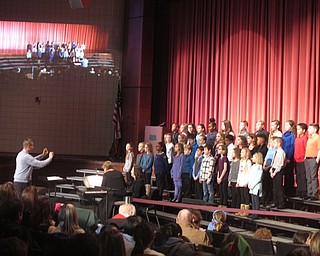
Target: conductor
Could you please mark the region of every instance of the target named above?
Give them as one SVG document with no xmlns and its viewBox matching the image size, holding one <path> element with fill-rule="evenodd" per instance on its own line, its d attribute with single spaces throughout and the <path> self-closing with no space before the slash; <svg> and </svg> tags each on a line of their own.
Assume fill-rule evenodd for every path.
<svg viewBox="0 0 320 256">
<path fill-rule="evenodd" d="M 48 148 L 44 148 L 42 154 L 38 155 L 39 156 L 34 157 L 30 154 L 34 147 L 34 142 L 29 138 L 23 141 L 23 148 L 18 154 L 16 158 L 16 167 L 14 175 L 14 188 L 21 194 L 26 187 L 30 185 L 32 178 L 33 167 L 42 168 L 48 165 L 52 160 L 54 156 L 54 152 L 48 152 Z M 46 160 L 41 160 L 45 158 L 49 154 L 49 156 Z"/>
</svg>

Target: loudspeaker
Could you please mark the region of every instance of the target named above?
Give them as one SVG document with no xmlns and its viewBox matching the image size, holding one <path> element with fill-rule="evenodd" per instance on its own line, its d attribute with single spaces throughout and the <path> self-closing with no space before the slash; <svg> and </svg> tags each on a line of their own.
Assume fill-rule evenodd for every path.
<svg viewBox="0 0 320 256">
<path fill-rule="evenodd" d="M 81 208 L 77 208 L 78 212 L 78 220 L 80 227 L 84 229 L 85 230 L 90 227 L 97 224 L 97 222 L 93 210 Z"/>
<path fill-rule="evenodd" d="M 70 6 L 73 10 L 74 9 L 83 8 L 83 5 L 82 0 L 69 0 Z"/>
</svg>

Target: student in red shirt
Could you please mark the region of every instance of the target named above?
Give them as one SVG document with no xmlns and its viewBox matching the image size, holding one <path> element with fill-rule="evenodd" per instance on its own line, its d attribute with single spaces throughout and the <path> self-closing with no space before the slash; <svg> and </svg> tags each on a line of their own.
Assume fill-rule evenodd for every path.
<svg viewBox="0 0 320 256">
<path fill-rule="evenodd" d="M 297 136 L 294 143 L 294 159 L 296 174 L 296 179 L 297 185 L 296 194 L 301 198 L 306 199 L 307 197 L 306 173 L 305 166 L 305 157 L 306 147 L 308 139 L 307 130 L 308 129 L 307 124 L 303 123 L 299 123 L 297 126 Z"/>
</svg>

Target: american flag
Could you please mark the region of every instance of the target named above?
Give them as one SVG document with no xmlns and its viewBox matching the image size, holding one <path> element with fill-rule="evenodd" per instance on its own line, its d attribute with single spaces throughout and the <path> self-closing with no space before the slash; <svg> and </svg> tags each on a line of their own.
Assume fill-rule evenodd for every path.
<svg viewBox="0 0 320 256">
<path fill-rule="evenodd" d="M 114 139 L 116 140 L 121 139 L 121 123 L 122 119 L 121 104 L 121 93 L 120 84 L 118 84 L 117 98 L 116 101 L 114 109 L 112 121 L 113 121 L 114 129 Z"/>
<path fill-rule="evenodd" d="M 114 126 L 114 140 L 111 147 L 109 151 L 109 156 L 114 157 L 116 157 L 118 153 L 119 143 L 120 145 L 121 133 L 121 124 L 122 120 L 121 101 L 121 93 L 120 84 L 119 82 L 118 87 L 117 97 L 113 113 L 112 121 Z"/>
</svg>

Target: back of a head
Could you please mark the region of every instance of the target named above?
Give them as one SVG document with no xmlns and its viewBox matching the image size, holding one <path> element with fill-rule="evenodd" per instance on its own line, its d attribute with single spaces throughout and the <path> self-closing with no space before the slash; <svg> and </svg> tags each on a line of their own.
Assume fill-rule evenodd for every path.
<svg viewBox="0 0 320 256">
<path fill-rule="evenodd" d="M 23 191 L 21 195 L 22 200 L 24 204 L 24 210 L 27 211 L 32 211 L 36 202 L 38 199 L 38 194 L 37 190 L 35 186 L 27 186 Z"/>
<path fill-rule="evenodd" d="M 12 256 L 27 256 L 28 254 L 28 247 L 25 241 L 18 239 L 20 238 L 15 237 L 11 236 L 13 237 L 9 237 L 1 239 L 0 240 L 0 247 L 1 255 Z"/>
<path fill-rule="evenodd" d="M 125 247 L 122 235 L 116 227 L 110 225 L 105 228 L 104 231 L 99 234 L 98 238 L 100 246 L 100 255 L 115 256 L 125 256 Z"/>
<path fill-rule="evenodd" d="M 192 212 L 191 214 L 190 210 L 186 209 L 181 209 L 183 210 L 180 210 L 176 218 L 177 223 L 178 222 L 182 221 L 185 222 L 190 222 L 191 224 L 192 220 Z"/>
<path fill-rule="evenodd" d="M 14 187 L 12 182 L 7 182 L 5 183 L 0 185 L 0 206 L 7 200 L 9 200 L 13 198 L 17 199 L 21 199 L 20 198 L 19 194 Z"/>
<path fill-rule="evenodd" d="M 119 207 L 119 214 L 120 214 L 126 217 L 126 218 L 130 216 L 134 216 L 136 213 L 136 209 L 134 205 L 132 204 L 124 204 Z"/>
<path fill-rule="evenodd" d="M 61 209 L 58 216 L 59 216 L 59 221 L 62 222 L 61 228 L 62 232 L 70 236 L 74 235 L 75 231 L 76 230 L 74 229 L 79 227 L 78 221 L 78 217 L 77 210 L 75 206 L 71 204 L 65 204 Z"/>
<path fill-rule="evenodd" d="M 22 220 L 23 212 L 23 204 L 21 200 L 19 199 L 13 198 L 9 198 L 11 199 L 7 199 L 1 206 L 0 213 L 0 221 L 3 222 L 14 222 L 18 223 Z"/>
<path fill-rule="evenodd" d="M 154 233 L 150 225 L 147 221 L 144 220 L 136 226 L 134 234 L 135 246 L 132 253 L 133 255 L 138 254 L 143 254 L 144 250 L 150 246 L 152 242 L 154 237 Z"/>
<path fill-rule="evenodd" d="M 72 237 L 69 242 L 70 243 L 69 250 L 70 253 L 67 255 L 82 256 L 88 256 L 86 255 L 94 256 L 98 256 L 99 254 L 99 244 L 97 238 L 92 234 L 86 233 L 82 233 L 84 234 L 77 234 Z"/>
<path fill-rule="evenodd" d="M 138 224 L 142 222 L 143 219 L 139 216 L 129 216 L 125 221 L 123 227 L 124 234 L 125 233 L 129 235 L 132 236 L 134 235 L 134 232 Z"/>
<path fill-rule="evenodd" d="M 272 239 L 272 234 L 270 229 L 266 228 L 258 228 L 254 234 L 253 237 L 255 239 Z"/>
<path fill-rule="evenodd" d="M 293 238 L 293 243 L 296 244 L 305 244 L 308 238 L 311 237 L 312 233 L 311 235 L 310 232 L 306 232 L 298 231 L 294 233 Z"/>
<path fill-rule="evenodd" d="M 157 232 L 155 238 L 154 245 L 159 246 L 160 246 L 171 237 L 173 237 L 177 238 L 181 236 L 182 236 L 182 230 L 179 224 L 175 223 L 168 223 L 167 225 L 161 226 L 159 232 Z"/>
</svg>

